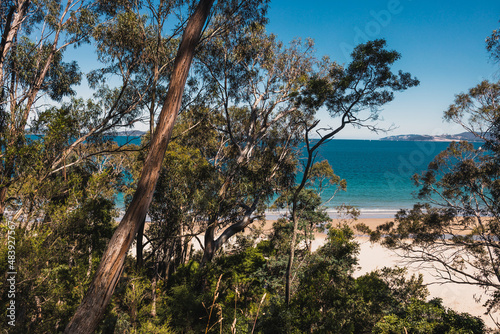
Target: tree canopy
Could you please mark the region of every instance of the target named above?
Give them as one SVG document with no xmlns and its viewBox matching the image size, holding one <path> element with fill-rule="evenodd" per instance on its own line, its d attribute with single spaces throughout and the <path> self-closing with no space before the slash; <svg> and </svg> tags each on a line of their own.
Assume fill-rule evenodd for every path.
<svg viewBox="0 0 500 334">
<path fill-rule="evenodd" d="M 3 321 L 0 328 L 17 333 L 169 333 L 304 332 L 389 333 L 406 329 L 416 332 L 484 332 L 482 320 L 445 308 L 439 300 L 425 300 L 428 294 L 420 276 L 409 276 L 404 268 L 386 268 L 355 278 L 359 248 L 352 231 L 343 221 L 333 228 L 320 195 L 328 186 L 342 192 L 348 186 L 327 161 L 316 161 L 318 149 L 348 126 L 364 127 L 377 132 L 381 108 L 395 98 L 395 94 L 420 84 L 407 72 L 394 72 L 394 65 L 401 55 L 381 39 L 358 45 L 345 66 L 317 56 L 312 39 L 296 39 L 287 44 L 266 30 L 268 0 L 201 1 L 11 0 L 0 2 L 0 23 L 3 29 L 0 46 L 0 214 L 3 234 L 0 240 L 0 267 L 5 280 L 15 274 L 16 284 L 2 284 L 0 304 L 8 318 L 10 305 L 15 304 L 15 327 Z M 499 193 L 497 181 L 499 121 L 490 103 L 499 86 L 485 82 L 459 100 L 446 116 L 452 121 L 460 120 L 488 142 L 481 151 L 462 144 L 443 154 L 429 173 L 418 179 L 424 184 L 423 197 L 437 185 L 445 189 L 449 200 L 462 200 L 474 190 L 492 202 Z M 478 262 L 486 269 L 478 279 L 490 279 L 497 267 L 483 264 L 495 256 L 497 239 L 487 239 L 496 228 L 494 215 L 489 212 L 488 228 L 459 240 L 478 255 Z M 80 51 L 83 46 L 95 51 L 97 65 L 89 70 L 67 56 L 70 47 Z M 447 180 L 436 175 L 447 159 L 455 162 L 471 152 L 476 155 Z M 142 122 L 149 127 L 139 144 L 119 144 L 117 139 Z M 287 211 L 264 233 L 265 211 L 272 205 Z M 314 230 L 328 231 L 328 239 L 316 252 L 312 249 Z M 320 129 L 316 113 L 326 107 L 331 117 L 331 127 Z M 477 248 L 477 235 L 490 243 L 491 255 Z M 86 81 L 93 95 L 89 98 L 77 87 Z M 477 108 L 477 112 L 466 122 L 463 110 Z M 497 38 L 495 31 L 487 47 L 495 51 Z M 411 214 L 398 216 L 403 227 Z M 489 304 L 492 309 L 499 304 L 495 294 Z M 124 195 L 124 213 L 116 203 Z M 474 176 L 474 183 L 457 181 Z"/>
<path fill-rule="evenodd" d="M 492 315 L 499 310 L 500 301 L 499 240 L 500 236 L 499 221 L 500 169 L 499 158 L 500 82 L 483 81 L 465 93 L 456 95 L 455 101 L 444 113 L 444 120 L 460 125 L 480 141 L 480 145 L 467 142 L 452 142 L 447 149 L 436 156 L 423 174 L 414 176 L 415 183 L 419 188 L 418 196 L 422 202 L 417 204 L 410 210 L 401 210 L 393 221 L 378 227 L 376 231 L 371 232 L 373 239 L 379 240 L 388 247 L 399 250 L 408 263 L 417 263 L 432 270 L 440 282 L 450 282 L 480 286 L 485 290 L 485 298 L 481 300 L 488 314 Z M 495 58 L 495 44 L 497 34 L 495 30 L 487 40 L 487 47 Z M 370 233 L 369 229 L 361 229 Z"/>
</svg>

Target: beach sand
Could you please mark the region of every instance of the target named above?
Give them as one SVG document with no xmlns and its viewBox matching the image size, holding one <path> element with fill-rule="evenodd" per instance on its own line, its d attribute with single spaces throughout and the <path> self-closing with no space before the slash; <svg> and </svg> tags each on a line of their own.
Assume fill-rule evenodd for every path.
<svg viewBox="0 0 500 334">
<path fill-rule="evenodd" d="M 428 299 L 435 298 L 442 298 L 444 306 L 451 308 L 458 312 L 466 312 L 472 315 L 480 317 L 484 320 L 487 327 L 496 328 L 495 324 L 489 316 L 484 315 L 485 309 L 482 305 L 485 301 L 484 291 L 478 287 L 470 285 L 449 283 L 443 284 L 438 284 L 437 279 L 433 276 L 433 272 L 429 269 L 408 267 L 408 275 L 417 274 L 419 273 L 423 275 L 423 281 L 428 287 L 430 294 Z M 360 244 L 360 248 L 358 268 L 355 272 L 355 277 L 386 267 L 404 266 L 402 259 L 393 251 L 381 246 L 380 244 L 370 242 L 368 236 L 356 235 L 355 240 Z M 391 220 L 390 218 L 359 218 L 356 223 L 363 223 L 372 229 Z M 327 235 L 325 230 L 325 233 L 315 232 L 315 239 L 312 244 L 313 251 L 322 246 L 325 242 Z M 253 227 L 262 227 L 263 234 L 266 235 L 272 231 L 272 225 L 275 220 L 267 220 L 263 226 L 256 222 Z M 202 249 L 195 241 L 193 245 L 195 249 Z M 482 295 L 482 302 L 478 303 L 475 300 Z M 338 223 L 338 220 L 333 219 L 333 224 Z M 249 233 L 251 229 L 247 229 L 244 233 Z M 203 240 L 202 234 L 199 240 Z M 500 321 L 500 315 L 497 315 L 498 319 Z"/>
<path fill-rule="evenodd" d="M 472 315 L 480 317 L 484 320 L 487 327 L 496 328 L 495 324 L 490 317 L 483 313 L 487 310 L 482 306 L 486 300 L 484 290 L 476 286 L 452 283 L 440 284 L 431 269 L 411 267 L 408 267 L 408 275 L 421 273 L 423 276 L 423 281 L 427 286 L 430 294 L 428 298 L 442 298 L 444 306 L 451 308 L 458 312 L 466 312 Z M 402 258 L 393 251 L 386 248 L 377 243 L 372 243 L 367 236 L 358 235 L 355 238 L 360 245 L 360 249 L 358 269 L 355 273 L 356 277 L 384 267 L 404 266 Z M 356 223 L 364 223 L 372 229 L 391 220 L 387 218 L 360 218 Z M 325 243 L 326 233 L 316 233 L 316 238 L 313 244 L 313 249 L 316 249 Z M 476 302 L 477 297 L 482 297 L 480 302 Z M 500 320 L 500 315 L 496 314 L 497 320 Z"/>
<path fill-rule="evenodd" d="M 470 285 L 450 283 L 440 284 L 431 269 L 411 267 L 407 267 L 409 276 L 419 273 L 423 275 L 423 281 L 427 286 L 430 294 L 428 299 L 435 298 L 442 298 L 444 307 L 448 307 L 458 312 L 466 312 L 472 315 L 480 317 L 484 320 L 487 327 L 496 328 L 495 324 L 489 316 L 484 315 L 485 309 L 482 305 L 485 301 L 485 291 L 478 287 Z M 358 268 L 354 275 L 357 277 L 375 270 L 387 267 L 393 267 L 397 266 L 404 267 L 403 259 L 393 251 L 386 248 L 377 243 L 372 243 L 367 236 L 357 234 L 355 240 L 360 244 L 360 248 Z M 373 230 L 378 226 L 392 220 L 391 218 L 360 218 L 355 223 L 363 223 Z M 315 239 L 312 244 L 313 251 L 323 245 L 327 236 L 326 232 L 324 233 L 316 232 Z M 267 220 L 263 227 L 264 235 L 271 231 L 274 220 Z M 476 302 L 476 299 L 482 295 L 481 302 Z M 332 224 L 337 224 L 339 220 L 334 219 Z M 497 315 L 499 321 L 500 315 Z"/>
</svg>

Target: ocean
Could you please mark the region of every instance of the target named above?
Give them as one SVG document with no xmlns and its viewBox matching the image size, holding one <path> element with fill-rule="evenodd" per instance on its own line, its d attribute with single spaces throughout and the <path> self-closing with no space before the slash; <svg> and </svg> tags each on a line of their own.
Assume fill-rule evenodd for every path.
<svg viewBox="0 0 500 334">
<path fill-rule="evenodd" d="M 411 177 L 415 174 L 423 172 L 436 155 L 448 147 L 449 142 L 411 141 L 346 140 L 332 140 L 320 148 L 317 161 L 328 160 L 337 175 L 346 180 L 347 184 L 347 190 L 339 192 L 327 206 L 329 211 L 334 212 L 336 206 L 343 204 L 354 206 L 359 209 L 364 217 L 392 218 L 398 210 L 411 208 L 418 201 L 415 194 L 418 190 Z M 331 197 L 333 189 L 322 194 L 324 199 Z"/>
<path fill-rule="evenodd" d="M 448 147 L 449 142 L 413 141 L 346 140 L 334 139 L 320 147 L 316 161 L 328 160 L 335 173 L 347 182 L 347 190 L 338 192 L 330 202 L 326 204 L 328 211 L 333 218 L 337 212 L 336 207 L 343 204 L 354 206 L 360 210 L 363 218 L 392 218 L 398 210 L 411 208 L 417 202 L 416 193 L 418 189 L 412 180 L 414 174 L 423 172 L 436 155 Z M 335 189 L 328 189 L 323 192 L 322 197 L 325 201 L 331 197 Z M 123 197 L 119 194 L 117 200 L 118 208 L 123 207 Z M 279 213 L 270 213 L 268 218 L 275 218 Z M 127 139 L 117 137 L 116 141 L 120 143 Z M 134 143 L 138 143 L 138 139 L 134 139 Z M 128 136 L 129 140 L 134 138 Z"/>
</svg>

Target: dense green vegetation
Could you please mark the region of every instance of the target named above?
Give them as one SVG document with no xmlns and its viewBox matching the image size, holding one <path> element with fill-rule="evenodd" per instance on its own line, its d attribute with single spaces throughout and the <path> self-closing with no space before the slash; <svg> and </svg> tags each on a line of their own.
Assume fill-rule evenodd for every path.
<svg viewBox="0 0 500 334">
<path fill-rule="evenodd" d="M 347 222 L 332 227 L 319 195 L 327 186 L 342 191 L 347 186 L 326 162 L 315 161 L 317 148 L 348 125 L 378 130 L 373 124 L 385 104 L 394 100 L 394 93 L 418 85 L 418 80 L 405 72 L 393 73 L 391 69 L 401 54 L 388 49 L 384 40 L 369 41 L 354 48 L 351 62 L 343 66 L 315 54 L 312 41 L 296 40 L 286 46 L 265 30 L 267 1 L 196 2 L 184 1 L 15 1 L 0 3 L 2 34 L 0 72 L 0 211 L 1 224 L 0 254 L 2 331 L 17 333 L 66 333 L 76 313 L 93 320 L 98 333 L 480 333 L 486 331 L 480 319 L 445 308 L 440 300 L 427 300 L 428 294 L 420 276 L 408 276 L 404 268 L 388 268 L 355 277 L 359 247 Z M 66 48 L 92 46 L 97 52 L 99 66 L 83 74 L 76 62 L 63 62 Z M 139 145 L 117 145 L 111 138 L 145 120 L 150 130 Z M 319 129 L 315 114 L 325 107 L 339 126 L 324 131 L 320 140 L 311 141 L 310 134 Z M 269 205 L 287 210 L 266 234 L 259 225 Z M 116 193 L 126 193 L 128 225 L 117 224 Z M 88 100 L 78 95 L 75 87 L 85 74 L 95 95 Z M 316 229 L 329 230 L 326 243 L 313 253 L 311 245 Z M 492 180 L 490 194 L 498 194 L 497 170 L 492 168 L 478 172 Z M 188 79 L 176 81 L 181 55 L 195 59 L 183 67 Z M 180 87 L 179 109 L 168 103 L 172 86 Z M 96 292 L 102 303 L 86 311 L 81 308 Z M 99 285 L 110 261 L 114 277 L 108 285 Z M 493 153 L 498 151 L 498 130 L 488 142 Z M 162 128 L 169 107 L 171 131 Z M 124 261 L 108 260 L 121 249 Z M 496 155 L 487 159 L 489 167 L 499 165 Z M 456 189 L 446 189 L 450 196 L 464 198 Z M 308 160 L 304 165 L 299 159 L 305 146 Z M 125 252 L 135 238 L 135 254 Z M 157 170 L 148 169 L 153 159 L 159 161 Z M 188 35 L 191 25 L 198 28 L 199 34 Z M 83 333 L 95 331 L 75 323 Z M 15 319 L 8 317 L 14 301 Z M 426 174 L 426 186 L 436 181 Z M 205 19 L 194 18 L 204 9 Z M 152 221 L 145 223 L 146 210 Z M 490 308 L 497 307 L 497 295 Z M 154 179 L 147 187 L 141 182 Z"/>
<path fill-rule="evenodd" d="M 256 242 L 256 236 L 250 235 L 239 237 L 236 243 L 206 266 L 199 265 L 203 254 L 195 253 L 190 260 L 178 266 L 168 279 L 155 280 L 154 264 L 146 261 L 144 269 L 137 269 L 133 258 L 129 258 L 126 268 L 98 333 L 192 333 L 207 332 L 274 333 L 330 332 L 335 333 L 398 333 L 404 328 L 413 333 L 483 333 L 484 326 L 481 320 L 443 307 L 440 300 L 426 301 L 427 291 L 420 276 L 407 276 L 403 268 L 385 269 L 358 277 L 352 276 L 357 262 L 358 246 L 349 227 L 330 228 L 328 242 L 313 254 L 305 249 L 299 252 L 300 265 L 295 269 L 294 292 L 289 306 L 283 302 L 283 277 L 286 266 L 287 246 L 287 233 L 274 232 L 268 240 Z M 19 249 L 19 258 L 31 251 L 39 255 L 25 265 L 38 266 L 37 277 L 22 277 L 32 282 L 19 291 L 18 301 L 27 309 L 25 322 L 17 324 L 14 332 L 54 333 L 60 330 L 81 298 L 83 286 L 80 282 L 88 281 L 90 264 L 87 257 L 74 258 L 74 265 L 58 262 L 65 256 L 54 254 L 57 250 L 64 251 L 68 245 L 52 246 L 49 252 L 34 244 L 47 242 L 49 237 L 22 238 Z"/>
</svg>

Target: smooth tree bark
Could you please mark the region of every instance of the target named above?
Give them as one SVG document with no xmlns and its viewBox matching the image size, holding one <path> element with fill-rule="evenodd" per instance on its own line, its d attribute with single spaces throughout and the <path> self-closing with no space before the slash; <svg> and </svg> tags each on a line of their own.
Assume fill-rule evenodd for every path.
<svg viewBox="0 0 500 334">
<path fill-rule="evenodd" d="M 31 1 L 27 0 L 19 0 L 16 5 L 10 6 L 6 19 L 6 21 L 0 44 L 0 87 L 3 87 L 4 77 L 4 61 L 8 52 L 11 48 L 15 37 L 21 26 L 21 24 L 26 18 L 26 14 Z"/>
<path fill-rule="evenodd" d="M 175 60 L 169 88 L 150 147 L 135 194 L 123 218 L 109 243 L 93 280 L 82 302 L 65 330 L 65 334 L 74 334 L 93 333 L 97 327 L 102 318 L 123 270 L 126 255 L 149 208 L 166 150 L 181 103 L 184 88 L 197 44 L 200 40 L 203 28 L 206 22 L 213 4 L 215 0 L 201 0 L 187 24 Z"/>
</svg>

